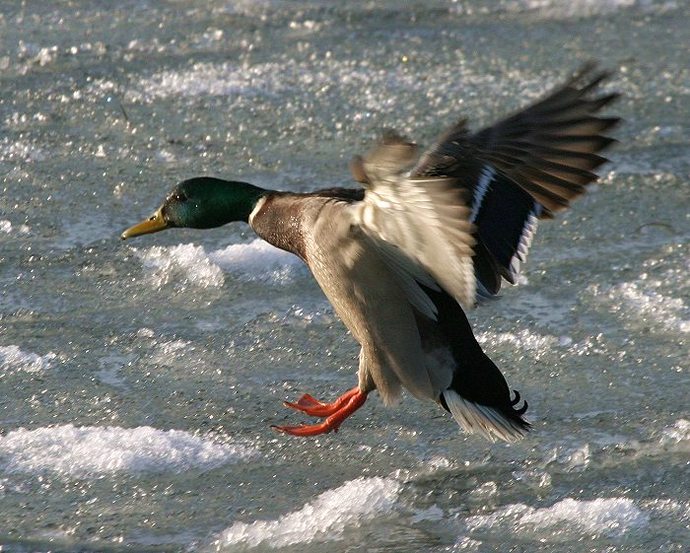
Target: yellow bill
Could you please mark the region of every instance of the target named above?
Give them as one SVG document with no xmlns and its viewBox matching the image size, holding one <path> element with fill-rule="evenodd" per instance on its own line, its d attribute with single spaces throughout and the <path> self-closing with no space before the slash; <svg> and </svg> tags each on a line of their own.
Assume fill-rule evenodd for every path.
<svg viewBox="0 0 690 553">
<path fill-rule="evenodd" d="M 139 223 L 125 230 L 121 235 L 122 240 L 141 235 L 158 232 L 169 227 L 168 223 L 164 219 L 162 213 L 162 209 L 158 209 L 150 218 Z"/>
</svg>

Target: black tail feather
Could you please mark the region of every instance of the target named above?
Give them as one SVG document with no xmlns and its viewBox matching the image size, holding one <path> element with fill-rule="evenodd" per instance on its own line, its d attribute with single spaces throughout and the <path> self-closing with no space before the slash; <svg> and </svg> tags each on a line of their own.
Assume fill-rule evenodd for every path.
<svg viewBox="0 0 690 553">
<path fill-rule="evenodd" d="M 448 390 L 442 392 L 439 398 L 440 404 L 454 416 L 460 425 L 470 432 L 478 432 L 491 439 L 498 438 L 508 441 L 515 441 L 529 430 L 530 424 L 522 417 L 527 409 L 526 401 L 521 408 L 515 409 L 521 398 L 517 391 L 512 399 L 510 390 L 503 375 L 496 365 L 485 355 L 473 334 L 469 323 L 460 305 L 447 293 L 424 288 L 438 309 L 438 326 L 444 334 L 444 342 L 450 345 L 452 356 L 456 363 L 454 375 Z"/>
</svg>

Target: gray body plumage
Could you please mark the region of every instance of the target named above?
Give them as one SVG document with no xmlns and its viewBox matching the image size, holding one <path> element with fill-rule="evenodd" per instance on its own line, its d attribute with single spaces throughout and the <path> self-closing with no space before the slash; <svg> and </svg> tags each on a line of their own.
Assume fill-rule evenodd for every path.
<svg viewBox="0 0 690 553">
<path fill-rule="evenodd" d="M 356 206 L 351 201 L 326 197 L 287 195 L 268 196 L 250 221 L 258 235 L 277 246 L 291 251 L 304 259 L 324 293 L 341 319 L 361 346 L 359 366 L 359 386 L 365 392 L 377 390 L 386 404 L 392 404 L 399 397 L 402 385 L 417 398 L 436 401 L 452 381 L 452 364 L 438 362 L 440 355 L 424 351 L 417 321 L 420 315 L 411 303 L 395 272 L 380 254 L 372 239 L 356 223 Z M 291 232 L 290 248 L 273 240 L 275 221 L 282 221 L 284 226 L 279 233 L 282 237 Z M 299 206 L 299 225 L 294 216 L 296 206 Z"/>
</svg>

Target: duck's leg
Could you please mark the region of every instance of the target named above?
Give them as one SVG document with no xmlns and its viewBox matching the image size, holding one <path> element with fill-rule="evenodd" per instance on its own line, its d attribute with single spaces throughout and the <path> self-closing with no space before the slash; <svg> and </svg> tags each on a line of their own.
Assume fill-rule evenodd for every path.
<svg viewBox="0 0 690 553">
<path fill-rule="evenodd" d="M 322 423 L 313 425 L 287 426 L 272 426 L 276 430 L 297 436 L 311 436 L 337 431 L 342 422 L 364 404 L 368 395 L 357 387 L 347 392 L 330 404 L 321 402 L 306 393 L 297 403 L 286 403 L 287 406 L 297 409 L 313 416 L 327 417 Z"/>
</svg>

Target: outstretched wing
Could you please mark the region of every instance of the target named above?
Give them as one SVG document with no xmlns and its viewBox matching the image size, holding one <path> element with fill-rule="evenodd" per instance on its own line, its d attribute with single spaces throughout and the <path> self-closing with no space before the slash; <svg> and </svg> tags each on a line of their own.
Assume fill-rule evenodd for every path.
<svg viewBox="0 0 690 553">
<path fill-rule="evenodd" d="M 444 133 L 411 170 L 411 178 L 451 176 L 470 193 L 471 220 L 477 227 L 478 243 L 475 248 L 475 267 L 480 295 L 493 296 L 500 290 L 501 277 L 515 284 L 540 218 L 552 218 L 554 213 L 567 208 L 572 200 L 583 194 L 586 186 L 599 177 L 593 171 L 608 160 L 598 154 L 615 141 L 603 134 L 619 122 L 619 118 L 598 116 L 599 111 L 617 98 L 619 93 L 596 94 L 596 89 L 609 75 L 605 72 L 596 72 L 594 64 L 588 64 L 573 77 L 539 101 L 479 132 L 469 133 L 464 119 Z"/>
<path fill-rule="evenodd" d="M 475 279 L 472 265 L 473 225 L 469 222 L 470 210 L 463 198 L 464 193 L 455 178 L 428 176 L 409 177 L 409 169 L 417 159 L 416 146 L 390 130 L 377 145 L 363 157 L 354 158 L 352 165 L 353 173 L 366 186 L 364 201 L 353 206 L 354 223 L 360 226 L 387 264 L 397 276 L 411 301 L 419 311 L 431 317 L 436 317 L 435 307 L 418 284 L 438 290 L 439 285 L 464 306 L 473 306 L 475 296 Z"/>
</svg>

